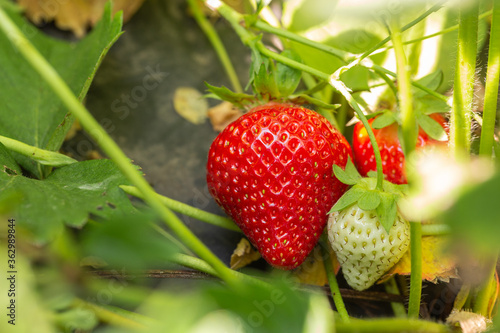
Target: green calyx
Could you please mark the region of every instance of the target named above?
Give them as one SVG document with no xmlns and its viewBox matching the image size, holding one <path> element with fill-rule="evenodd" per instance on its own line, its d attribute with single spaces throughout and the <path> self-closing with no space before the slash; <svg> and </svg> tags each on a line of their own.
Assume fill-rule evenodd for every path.
<svg viewBox="0 0 500 333">
<path fill-rule="evenodd" d="M 375 177 L 362 177 L 355 167 L 350 158 L 349 158 L 344 170 L 335 164 L 333 170 L 336 177 L 343 183 L 352 186 L 336 203 L 332 208 L 329 213 L 342 210 L 356 203 L 362 209 L 366 211 L 375 210 L 383 227 L 388 233 L 393 225 L 397 215 L 397 202 L 406 193 L 407 185 L 397 185 L 384 180 L 382 190 L 377 190 L 376 185 L 377 181 Z"/>
</svg>

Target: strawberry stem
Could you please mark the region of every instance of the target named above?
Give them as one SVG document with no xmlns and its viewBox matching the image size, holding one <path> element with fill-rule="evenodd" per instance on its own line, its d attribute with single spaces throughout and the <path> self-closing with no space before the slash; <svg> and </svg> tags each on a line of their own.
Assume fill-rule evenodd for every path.
<svg viewBox="0 0 500 333">
<path fill-rule="evenodd" d="M 196 219 L 210 224 L 224 228 L 229 230 L 238 232 L 242 232 L 240 228 L 230 219 L 225 217 L 210 213 L 205 211 L 175 200 L 159 194 L 155 194 L 158 198 L 165 206 L 171 210 Z M 121 185 L 120 188 L 128 194 L 136 197 L 144 200 L 144 196 L 135 186 Z"/>
<path fill-rule="evenodd" d="M 0 142 L 8 149 L 14 152 L 16 152 L 24 156 L 28 157 L 41 164 L 50 166 L 59 167 L 72 164 L 78 162 L 78 161 L 68 156 L 55 152 L 38 148 L 10 138 L 2 136 L 0 136 Z"/>
<path fill-rule="evenodd" d="M 494 255 L 486 261 L 486 270 L 488 273 L 488 277 L 486 281 L 481 285 L 477 294 L 473 307 L 473 311 L 478 314 L 482 315 L 489 318 L 490 317 L 490 313 L 489 309 L 493 304 L 495 295 L 493 294 L 496 292 L 493 287 L 496 283 L 496 267 L 498 259 L 498 255 Z"/>
<path fill-rule="evenodd" d="M 399 94 L 399 103 L 402 121 L 403 140 L 402 145 L 406 158 L 415 149 L 417 138 L 417 126 L 413 108 L 413 98 L 411 90 L 411 82 L 409 72 L 407 69 L 407 62 L 402 41 L 401 32 L 397 23 L 393 21 L 391 25 L 391 37 L 393 42 L 396 59 Z M 417 318 L 419 317 L 422 288 L 422 245 L 421 241 L 422 233 L 422 227 L 421 223 L 410 222 L 410 229 L 411 265 L 410 290 L 408 312 L 409 318 Z"/>
<path fill-rule="evenodd" d="M 456 156 L 460 158 L 467 158 L 470 151 L 471 129 L 471 116 L 473 104 L 476 61 L 478 34 L 478 14 L 479 2 L 472 2 L 460 6 L 459 12 L 458 53 L 457 54 L 454 83 L 453 102 L 453 106 L 451 115 L 450 138 L 450 144 Z"/>
<path fill-rule="evenodd" d="M 144 197 L 145 202 L 149 204 L 178 237 L 198 255 L 209 263 L 229 285 L 236 289 L 242 289 L 241 281 L 232 274 L 230 269 L 197 238 L 170 209 L 165 207 L 149 184 L 137 170 L 130 160 L 102 127 L 76 97 L 68 86 L 55 70 L 23 34 L 0 6 L 0 28 L 5 34 L 15 47 L 47 84 L 79 121 L 82 126 L 93 138 L 116 165 L 125 177 L 140 190 Z"/>
<path fill-rule="evenodd" d="M 243 93 L 243 90 L 235 70 L 233 66 L 226 50 L 222 42 L 214 28 L 207 19 L 200 8 L 200 2 L 196 0 L 188 0 L 188 3 L 192 11 L 194 17 L 198 24 L 205 34 L 209 40 L 217 54 L 221 63 L 223 66 L 235 92 L 239 93 Z"/>
<path fill-rule="evenodd" d="M 354 57 L 355 55 L 349 52 L 335 48 L 331 46 L 314 41 L 284 29 L 273 27 L 267 23 L 257 19 L 253 25 L 254 27 L 266 32 L 297 42 L 314 48 L 323 51 L 336 57 L 345 63 L 347 63 L 347 60 Z"/>
<path fill-rule="evenodd" d="M 328 252 L 329 243 L 325 233 L 323 233 L 321 241 L 321 248 L 323 261 L 327 277 L 330 287 L 331 293 L 335 306 L 340 317 L 343 322 L 346 323 L 350 322 L 350 318 L 347 311 L 341 295 L 340 290 L 336 278 L 333 265 L 331 256 L 329 250 Z"/>
<path fill-rule="evenodd" d="M 400 293 L 396 280 L 394 276 L 393 276 L 384 284 L 386 292 L 390 294 L 400 295 Z M 391 302 L 391 306 L 396 317 L 401 318 L 406 318 L 407 316 L 406 310 L 403 304 L 399 302 Z"/>
<path fill-rule="evenodd" d="M 490 157 L 493 151 L 495 122 L 497 106 L 499 82 L 500 80 L 500 0 L 495 0 L 493 3 L 493 14 L 490 33 L 488 60 L 486 79 L 484 104 L 483 111 L 483 122 L 482 126 L 479 153 L 484 156 Z"/>
</svg>

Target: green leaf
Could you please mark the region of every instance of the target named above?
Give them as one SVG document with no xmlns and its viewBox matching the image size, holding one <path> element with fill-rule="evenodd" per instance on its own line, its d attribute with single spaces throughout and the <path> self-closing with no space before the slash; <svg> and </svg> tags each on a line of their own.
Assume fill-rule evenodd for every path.
<svg viewBox="0 0 500 333">
<path fill-rule="evenodd" d="M 285 27 L 289 30 L 295 32 L 308 30 L 313 27 L 317 26 L 331 18 L 335 10 L 338 0 L 302 0 L 300 1 L 288 1 L 284 3 L 283 14 L 284 19 L 283 19 Z"/>
<path fill-rule="evenodd" d="M 500 197 L 497 192 L 500 187 L 500 174 L 498 171 L 492 178 L 472 188 L 463 194 L 458 198 L 450 209 L 446 210 L 441 218 L 443 222 L 448 223 L 451 227 L 453 232 L 461 239 L 467 240 L 473 245 L 475 249 L 492 253 L 498 251 L 499 247 L 500 223 Z"/>
<path fill-rule="evenodd" d="M 421 113 L 417 113 L 417 121 L 419 125 L 423 130 L 423 131 L 429 135 L 432 139 L 440 141 L 447 141 L 448 137 L 443 127 L 435 120 L 429 116 Z"/>
<path fill-rule="evenodd" d="M 126 267 L 126 269 L 135 270 L 157 267 L 165 264 L 173 253 L 180 252 L 174 243 L 170 242 L 151 227 L 151 223 L 154 223 L 155 215 L 149 212 L 142 212 L 132 215 L 118 215 L 99 224 L 94 223 L 89 225 L 85 230 L 82 241 L 87 255 L 94 256 L 102 259 L 113 267 L 120 268 Z"/>
<path fill-rule="evenodd" d="M 374 129 L 380 129 L 388 126 L 396 122 L 396 118 L 395 114 L 391 111 L 386 111 L 381 115 L 376 118 L 371 125 Z"/>
<path fill-rule="evenodd" d="M 376 209 L 379 205 L 381 201 L 380 196 L 380 192 L 375 190 L 368 190 L 370 191 L 365 191 L 365 192 L 358 200 L 358 206 L 362 209 L 366 211 L 370 211 Z"/>
<path fill-rule="evenodd" d="M 428 75 L 427 75 L 416 81 L 416 83 L 418 83 L 434 91 L 438 90 L 442 83 L 444 78 L 444 74 L 442 70 L 438 70 Z M 413 91 L 413 96 L 417 98 L 425 96 L 427 93 L 422 90 L 417 88 L 413 88 L 414 92 Z"/>
<path fill-rule="evenodd" d="M 441 113 L 450 111 L 451 107 L 444 101 L 433 96 L 429 95 L 425 95 L 424 97 L 418 98 L 415 102 L 415 106 L 416 112 L 420 112 L 427 115 L 435 113 Z"/>
<path fill-rule="evenodd" d="M 388 234 L 393 225 L 395 220 L 397 216 L 397 210 L 396 197 L 390 193 L 380 192 L 379 195 L 380 203 L 376 210 L 378 216 L 382 225 Z"/>
<path fill-rule="evenodd" d="M 254 96 L 242 93 L 236 93 L 224 86 L 218 87 L 213 86 L 205 82 L 208 89 L 208 91 L 212 93 L 212 95 L 208 95 L 208 97 L 216 98 L 222 100 L 227 101 L 242 108 L 246 105 L 251 104 L 255 100 Z"/>
<path fill-rule="evenodd" d="M 276 79 L 275 72 L 275 68 L 274 63 L 264 56 L 262 59 L 263 61 L 256 71 L 253 82 L 254 92 L 263 96 L 268 97 L 274 97 L 279 96 L 279 92 Z"/>
<path fill-rule="evenodd" d="M 354 185 L 358 183 L 359 179 L 361 179 L 361 176 L 352 162 L 349 156 L 344 170 L 336 164 L 333 165 L 333 171 L 337 179 L 339 180 L 343 183 L 349 185 Z"/>
<path fill-rule="evenodd" d="M 19 55 L 4 34 L 0 32 L 0 64 L 0 87 L 0 100 L 4 101 L 0 115 L 0 134 L 15 139 L 36 147 L 55 151 L 59 149 L 74 119 L 72 116 L 67 115 L 67 110 L 57 96 L 52 92 L 50 88 L 31 67 L 24 58 Z M 34 45 L 56 70 L 79 99 L 83 100 L 100 63 L 110 47 L 114 43 L 121 33 L 122 20 L 120 15 L 111 18 L 111 6 L 108 2 L 101 21 L 86 38 L 78 42 L 66 42 L 49 37 L 32 25 L 18 13 L 8 10 L 8 14 Z M 39 178 L 43 178 L 50 169 L 41 166 L 29 158 L 16 154 L 12 154 L 20 165 Z"/>
<path fill-rule="evenodd" d="M 18 206 L 13 213 L 20 227 L 27 229 L 33 236 L 35 242 L 44 243 L 53 238 L 60 230 L 64 224 L 75 227 L 82 227 L 87 221 L 89 214 L 101 217 L 110 217 L 118 213 L 133 214 L 137 211 L 132 205 L 126 195 L 118 186 L 129 183 L 111 160 L 94 160 L 75 163 L 56 170 L 43 180 L 37 180 L 23 176 L 20 169 L 4 146 L 0 144 L 0 163 L 3 167 L 0 171 L 0 200 L 7 193 L 17 193 L 25 199 Z"/>
<path fill-rule="evenodd" d="M 354 186 L 346 192 L 344 194 L 335 204 L 331 209 L 328 214 L 335 212 L 336 211 L 344 210 L 343 209 L 348 207 L 358 201 L 358 200 L 363 194 L 367 192 L 368 191 L 364 188 L 360 187 L 358 185 Z"/>
<path fill-rule="evenodd" d="M 280 95 L 285 97 L 291 95 L 296 89 L 299 84 L 301 79 L 302 73 L 301 71 L 287 66 L 281 63 L 276 63 L 276 76 L 277 84 Z M 288 58 L 296 61 L 302 63 L 300 56 L 294 51 L 290 49 L 282 51 L 281 55 Z"/>
</svg>

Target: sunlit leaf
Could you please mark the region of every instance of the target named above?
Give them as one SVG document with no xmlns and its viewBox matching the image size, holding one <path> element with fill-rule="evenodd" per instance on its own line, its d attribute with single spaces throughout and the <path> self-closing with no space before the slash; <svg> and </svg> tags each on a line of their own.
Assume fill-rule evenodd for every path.
<svg viewBox="0 0 500 333">
<path fill-rule="evenodd" d="M 450 278 L 458 278 L 456 264 L 456 259 L 451 253 L 447 252 L 449 242 L 448 238 L 440 236 L 424 236 L 422 239 L 422 279 L 436 283 L 440 281 L 448 282 Z M 382 281 L 394 274 L 407 275 L 411 275 L 411 251 L 407 251 L 401 259 L 382 279 Z"/>
</svg>

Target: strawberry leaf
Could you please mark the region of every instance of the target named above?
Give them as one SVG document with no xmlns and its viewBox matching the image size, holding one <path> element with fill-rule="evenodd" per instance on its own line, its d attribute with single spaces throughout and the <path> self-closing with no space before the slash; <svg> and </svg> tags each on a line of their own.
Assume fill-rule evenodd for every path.
<svg viewBox="0 0 500 333">
<path fill-rule="evenodd" d="M 446 133 L 442 126 L 438 122 L 427 115 L 421 113 L 417 113 L 417 121 L 419 125 L 432 139 L 440 141 L 446 141 L 448 138 Z"/>
<path fill-rule="evenodd" d="M 276 63 L 276 81 L 279 92 L 281 96 L 285 97 L 292 94 L 296 89 L 299 84 L 301 79 L 302 73 L 301 71 L 287 66 L 281 63 Z M 300 56 L 295 52 L 291 50 L 284 50 L 280 55 L 285 57 L 296 61 L 302 63 Z"/>
<path fill-rule="evenodd" d="M 393 225 L 395 220 L 397 216 L 397 210 L 396 199 L 395 195 L 389 193 L 381 192 L 379 195 L 380 203 L 376 210 L 378 216 L 382 225 L 388 234 Z"/>
<path fill-rule="evenodd" d="M 336 177 L 343 183 L 349 185 L 353 185 L 357 184 L 360 179 L 362 178 L 361 176 L 352 162 L 350 158 L 349 156 L 344 170 L 336 164 L 333 165 L 333 171 Z"/>
<path fill-rule="evenodd" d="M 45 180 L 37 180 L 23 176 L 19 167 L 5 147 L 0 143 L 0 164 L 4 168 L 0 172 L 0 203 L 6 197 L 15 193 L 24 199 L 11 213 L 19 222 L 19 226 L 28 231 L 33 235 L 35 242 L 43 244 L 52 239 L 60 232 L 64 224 L 81 229 L 86 224 L 89 214 L 103 218 L 108 218 L 117 214 L 132 215 L 137 211 L 132 205 L 127 196 L 118 186 L 129 183 L 111 160 L 93 160 L 75 163 L 55 170 Z"/>
<path fill-rule="evenodd" d="M 365 191 L 365 192 L 358 200 L 358 206 L 362 209 L 366 211 L 370 211 L 376 209 L 379 205 L 381 201 L 379 193 L 381 192 L 373 190 L 368 190 L 370 191 Z"/>
<path fill-rule="evenodd" d="M 236 93 L 224 86 L 218 87 L 213 86 L 205 82 L 209 92 L 213 93 L 207 96 L 210 97 L 222 100 L 227 101 L 242 108 L 246 105 L 251 104 L 255 100 L 254 96 L 242 93 Z"/>
<path fill-rule="evenodd" d="M 329 212 L 329 214 L 343 209 L 348 207 L 359 200 L 359 199 L 366 191 L 367 190 L 358 186 L 354 186 L 346 192 L 336 203 Z"/>
<path fill-rule="evenodd" d="M 23 142 L 36 147 L 53 151 L 59 150 L 67 133 L 73 123 L 74 118 L 49 86 L 28 63 L 25 59 L 15 52 L 13 47 L 5 34 L 0 33 L 0 88 L 0 100 L 2 104 L 0 114 L 0 133 L 4 136 Z M 83 101 L 100 63 L 109 49 L 121 34 L 122 19 L 120 15 L 112 16 L 110 2 L 106 7 L 101 20 L 87 37 L 77 42 L 68 42 L 49 37 L 23 18 L 22 14 L 8 10 L 8 14 L 14 22 L 24 33 L 28 33 L 30 41 L 56 70 L 79 100 Z M 42 166 L 31 158 L 15 153 L 11 153 L 17 163 L 36 177 L 40 179 L 45 177 L 50 171 L 49 167 Z"/>
<path fill-rule="evenodd" d="M 375 129 L 380 129 L 389 126 L 395 122 L 396 122 L 396 118 L 394 113 L 391 111 L 386 111 L 381 115 L 374 120 L 371 126 Z"/>
<path fill-rule="evenodd" d="M 443 71 L 439 70 L 437 71 L 427 75 L 416 81 L 416 83 L 417 83 L 426 87 L 430 89 L 431 90 L 436 91 L 441 85 L 443 81 L 444 76 Z M 426 95 L 427 93 L 421 89 L 415 88 L 413 93 L 414 97 L 422 97 Z"/>
</svg>

